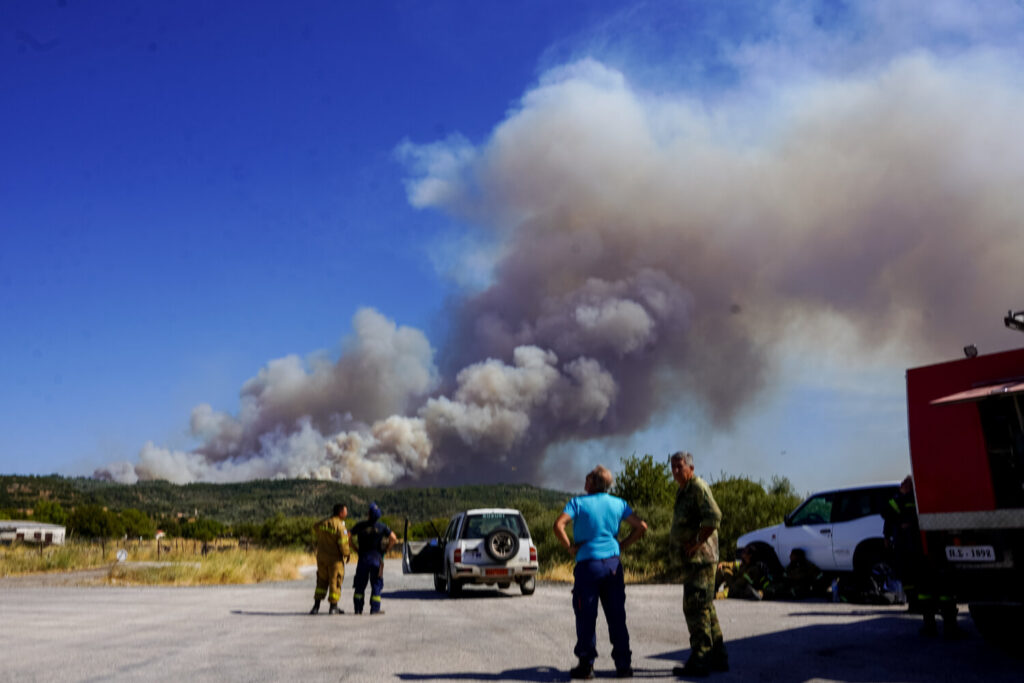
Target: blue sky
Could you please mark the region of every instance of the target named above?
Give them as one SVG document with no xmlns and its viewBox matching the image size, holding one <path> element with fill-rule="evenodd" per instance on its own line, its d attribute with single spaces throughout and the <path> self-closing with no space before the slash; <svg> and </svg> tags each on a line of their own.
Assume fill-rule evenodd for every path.
<svg viewBox="0 0 1024 683">
<path fill-rule="evenodd" d="M 99 468 L 118 479 L 232 480 L 254 476 L 321 476 L 360 483 L 515 480 L 575 489 L 595 460 L 614 465 L 621 455 L 693 450 L 703 474 L 787 475 L 800 490 L 899 477 L 908 469 L 902 371 L 909 366 L 952 358 L 970 341 L 989 351 L 1020 344 L 998 321 L 1005 308 L 1024 306 L 1024 287 L 1005 270 L 1020 251 L 1017 134 L 1023 9 L 1017 2 L 777 2 L 521 2 L 87 3 L 68 1 L 0 4 L 0 121 L 4 139 L 0 173 L 0 473 L 90 474 Z"/>
</svg>

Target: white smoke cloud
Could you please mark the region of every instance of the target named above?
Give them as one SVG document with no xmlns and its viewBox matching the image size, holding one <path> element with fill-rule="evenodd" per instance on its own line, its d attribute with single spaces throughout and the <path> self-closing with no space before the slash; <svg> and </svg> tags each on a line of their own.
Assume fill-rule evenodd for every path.
<svg viewBox="0 0 1024 683">
<path fill-rule="evenodd" d="M 197 481 L 239 481 L 257 478 L 321 478 L 361 484 L 389 484 L 406 475 L 422 472 L 428 467 L 431 449 L 421 421 L 395 416 L 417 406 L 437 385 L 438 377 L 430 344 L 420 331 L 397 325 L 372 309 L 362 309 L 353 318 L 353 335 L 344 342 L 342 355 L 334 364 L 318 354 L 307 364 L 294 355 L 272 360 L 241 387 L 239 412 L 234 416 L 202 403 L 191 411 L 191 435 L 202 443 L 193 451 L 165 449 L 148 442 L 140 452 L 138 465 L 119 463 L 97 471 L 97 476 L 125 482 L 160 478 L 177 483 Z"/>
<path fill-rule="evenodd" d="M 723 46 L 737 83 L 711 97 L 697 89 L 638 87 L 623 71 L 592 58 L 550 69 L 479 145 L 459 136 L 419 145 L 406 140 L 397 151 L 409 168 L 408 197 L 412 206 L 441 210 L 483 235 L 494 264 L 482 287 L 455 303 L 441 370 L 424 335 L 368 309 L 358 312 L 338 362 L 290 356 L 271 361 L 243 386 L 235 416 L 201 404 L 192 413 L 192 433 L 202 444 L 189 454 L 146 445 L 136 466 L 112 465 L 103 475 L 119 479 L 222 480 L 260 476 L 318 477 L 366 485 L 444 476 L 448 482 L 502 478 L 513 468 L 527 481 L 542 468 L 546 448 L 566 441 L 629 435 L 681 400 L 726 430 L 772 375 L 776 346 L 813 317 L 841 319 L 867 350 L 878 342 L 906 344 L 908 359 L 959 346 L 965 329 L 988 349 L 1007 344 L 990 321 L 993 312 L 1020 298 L 1016 261 L 1024 251 L 1023 211 L 1024 131 L 1017 122 L 1024 105 L 1019 59 L 1000 49 L 1016 33 L 980 19 L 965 23 L 966 39 L 995 32 L 997 41 L 977 51 L 946 43 L 932 51 L 919 37 L 956 24 L 966 5 L 943 1 L 939 13 L 897 35 L 887 27 L 889 3 L 867 2 L 848 17 L 849 33 L 820 27 L 800 3 L 782 3 L 775 9 L 773 38 Z"/>
</svg>

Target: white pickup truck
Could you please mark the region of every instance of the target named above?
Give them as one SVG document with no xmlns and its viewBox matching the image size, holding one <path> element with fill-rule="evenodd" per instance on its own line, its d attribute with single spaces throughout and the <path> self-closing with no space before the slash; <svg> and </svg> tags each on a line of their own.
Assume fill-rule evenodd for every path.
<svg viewBox="0 0 1024 683">
<path fill-rule="evenodd" d="M 804 550 L 806 557 L 823 571 L 834 572 L 870 571 L 871 567 L 885 558 L 882 511 L 899 489 L 899 482 L 836 489 L 813 494 L 787 515 L 781 524 L 749 532 L 738 539 L 737 550 L 752 544 L 761 551 L 760 556 L 779 566 L 788 564 L 791 551 L 798 548 Z"/>
</svg>

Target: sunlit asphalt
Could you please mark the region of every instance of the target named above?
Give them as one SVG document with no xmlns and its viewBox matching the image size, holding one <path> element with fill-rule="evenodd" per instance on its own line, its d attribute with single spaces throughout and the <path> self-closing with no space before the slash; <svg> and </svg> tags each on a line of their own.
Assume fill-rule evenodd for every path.
<svg viewBox="0 0 1024 683">
<path fill-rule="evenodd" d="M 386 570 L 383 616 L 354 616 L 351 605 L 354 564 L 348 567 L 341 604 L 347 614 L 308 616 L 314 585 L 311 575 L 299 581 L 248 586 L 197 588 L 80 587 L 0 578 L 0 681 L 482 681 L 565 681 L 573 661 L 574 625 L 568 585 L 540 583 L 535 596 L 522 597 L 517 589 L 466 588 L 464 597 L 453 601 L 434 593 L 430 576 L 402 576 L 398 561 L 390 561 Z M 967 637 L 951 642 L 918 636 L 919 620 L 901 608 L 811 602 L 749 602 L 723 599 L 716 604 L 731 656 L 732 671 L 711 675 L 710 681 L 800 681 L 823 680 L 860 682 L 1019 681 L 1024 663 L 986 645 L 963 614 L 960 618 Z M 681 607 L 681 587 L 673 585 L 628 586 L 627 608 L 636 678 L 674 680 L 670 670 L 689 653 Z M 597 678 L 614 676 L 603 620 L 598 627 Z"/>
</svg>

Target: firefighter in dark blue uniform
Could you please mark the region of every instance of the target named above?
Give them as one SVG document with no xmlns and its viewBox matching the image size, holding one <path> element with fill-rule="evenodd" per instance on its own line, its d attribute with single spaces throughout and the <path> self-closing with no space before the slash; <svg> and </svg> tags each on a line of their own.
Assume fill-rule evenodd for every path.
<svg viewBox="0 0 1024 683">
<path fill-rule="evenodd" d="M 368 518 L 355 525 L 351 531 L 351 541 L 359 555 L 353 586 L 354 611 L 357 615 L 363 613 L 366 586 L 369 581 L 371 589 L 370 614 L 383 614 L 381 607 L 381 594 L 383 586 L 383 559 L 385 554 L 397 542 L 397 538 L 390 528 L 380 521 L 381 511 L 377 503 L 373 502 L 369 505 Z"/>
</svg>

